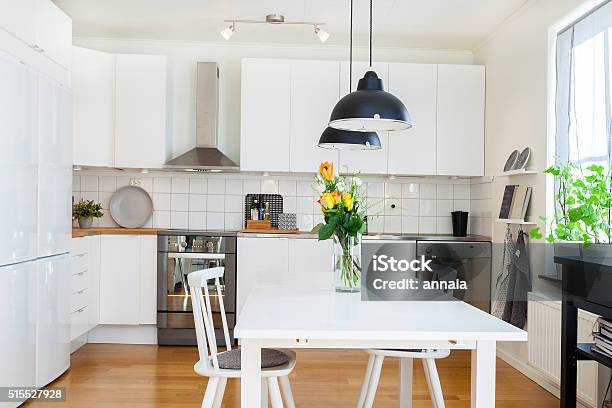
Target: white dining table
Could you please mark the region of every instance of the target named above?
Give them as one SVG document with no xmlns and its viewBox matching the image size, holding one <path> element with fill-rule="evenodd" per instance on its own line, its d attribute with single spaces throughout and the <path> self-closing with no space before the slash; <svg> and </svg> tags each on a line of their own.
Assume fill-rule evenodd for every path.
<svg viewBox="0 0 612 408">
<path fill-rule="evenodd" d="M 312 288 L 301 288 L 294 285 L 263 285 L 255 287 L 249 295 L 239 315 L 233 334 L 241 342 L 241 407 L 258 407 L 262 406 L 261 389 L 261 348 L 367 349 L 372 348 L 397 349 L 471 349 L 471 408 L 490 408 L 495 407 L 496 341 L 527 341 L 527 333 L 489 314 L 461 301 L 404 301 L 386 302 L 362 301 L 359 293 L 336 293 L 331 290 Z M 411 379 L 413 365 L 401 364 L 400 377 L 400 408 L 412 407 Z M 359 396 L 358 392 L 355 396 L 355 404 Z"/>
</svg>

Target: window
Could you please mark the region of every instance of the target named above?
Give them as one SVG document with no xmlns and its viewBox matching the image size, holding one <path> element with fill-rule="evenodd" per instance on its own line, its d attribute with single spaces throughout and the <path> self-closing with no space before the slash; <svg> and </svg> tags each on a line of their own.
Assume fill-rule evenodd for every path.
<svg viewBox="0 0 612 408">
<path fill-rule="evenodd" d="M 612 162 L 611 146 L 612 142 L 612 118 L 611 114 L 612 96 L 611 88 L 612 62 L 610 49 L 612 45 L 612 2 L 608 1 L 560 33 L 557 40 L 557 73 L 556 96 L 556 139 L 555 143 L 557 163 L 573 162 L 584 168 L 592 164 L 599 164 L 609 169 Z"/>
</svg>

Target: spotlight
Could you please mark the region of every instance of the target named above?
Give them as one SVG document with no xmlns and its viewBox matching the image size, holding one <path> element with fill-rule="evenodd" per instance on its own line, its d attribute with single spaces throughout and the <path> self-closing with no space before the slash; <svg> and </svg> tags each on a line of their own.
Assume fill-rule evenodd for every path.
<svg viewBox="0 0 612 408">
<path fill-rule="evenodd" d="M 221 31 L 220 33 L 225 40 L 229 40 L 232 36 L 235 30 L 235 25 L 233 22 L 230 26 Z"/>
<path fill-rule="evenodd" d="M 314 30 L 315 34 L 316 34 L 320 41 L 324 43 L 329 39 L 330 35 L 329 33 L 321 29 L 317 26 L 315 24 Z"/>
</svg>

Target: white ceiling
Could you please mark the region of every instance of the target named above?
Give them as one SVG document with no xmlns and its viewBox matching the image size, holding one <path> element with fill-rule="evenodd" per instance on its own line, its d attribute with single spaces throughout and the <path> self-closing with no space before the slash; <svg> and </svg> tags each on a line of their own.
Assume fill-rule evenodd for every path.
<svg viewBox="0 0 612 408">
<path fill-rule="evenodd" d="M 107 0 L 53 0 L 74 19 L 74 35 L 84 37 L 111 37 L 209 41 L 223 41 L 218 32 L 225 27 L 223 19 L 262 19 L 267 13 L 283 13 L 288 21 L 303 20 L 328 23 L 323 28 L 331 34 L 329 44 L 346 44 L 349 26 L 349 0 Z M 472 49 L 514 12 L 524 4 L 527 0 L 374 0 L 374 40 L 376 46 L 460 49 Z M 238 25 L 231 42 L 257 42 L 317 45 L 318 41 L 309 27 L 291 26 L 247 25 Z M 369 0 L 355 0 L 355 21 L 354 25 L 357 44 L 365 45 L 367 41 Z"/>
</svg>

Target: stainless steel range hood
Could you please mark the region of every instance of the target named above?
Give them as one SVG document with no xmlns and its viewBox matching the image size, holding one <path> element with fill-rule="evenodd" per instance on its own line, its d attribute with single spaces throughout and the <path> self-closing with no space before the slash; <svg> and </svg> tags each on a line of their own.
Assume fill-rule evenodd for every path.
<svg viewBox="0 0 612 408">
<path fill-rule="evenodd" d="M 165 168 L 176 169 L 207 171 L 221 171 L 232 172 L 239 171 L 239 166 L 221 152 L 218 148 L 218 86 L 219 72 L 217 63 L 211 62 L 197 62 L 196 125 L 196 147 L 167 162 Z"/>
</svg>

